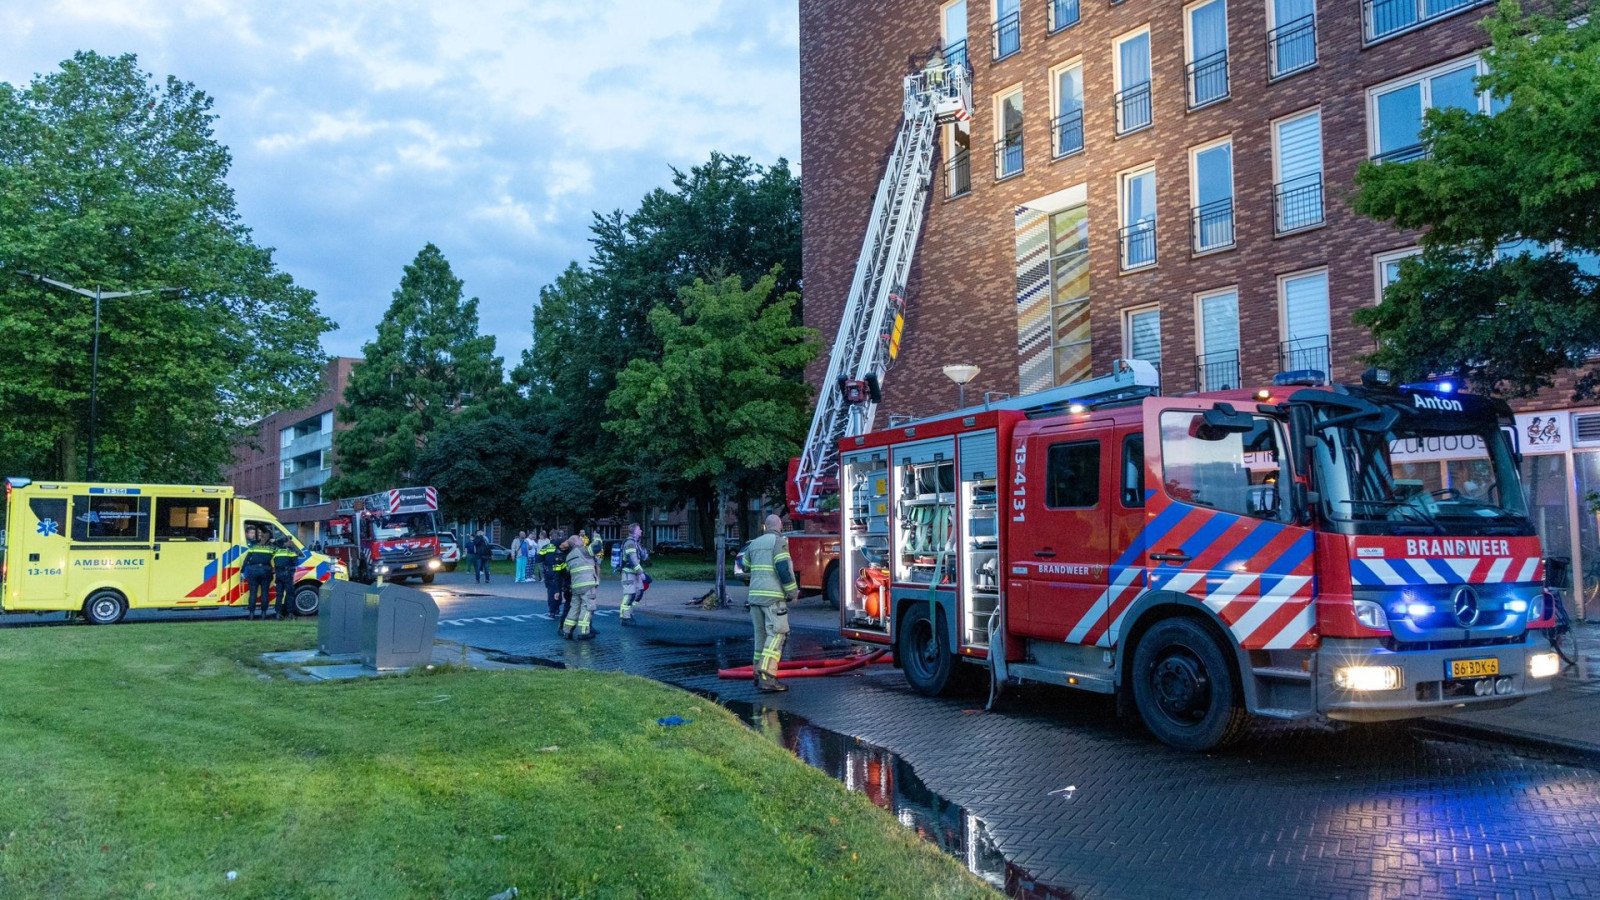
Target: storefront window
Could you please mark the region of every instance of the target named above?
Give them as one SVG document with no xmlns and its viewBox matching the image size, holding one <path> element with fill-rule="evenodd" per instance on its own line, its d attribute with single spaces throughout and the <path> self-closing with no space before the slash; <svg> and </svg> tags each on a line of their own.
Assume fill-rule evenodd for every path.
<svg viewBox="0 0 1600 900">
<path fill-rule="evenodd" d="M 1600 529 L 1597 525 L 1597 515 L 1590 507 L 1587 498 L 1592 494 L 1600 499 L 1600 453 L 1584 452 L 1573 454 L 1577 486 L 1575 502 L 1579 504 L 1577 519 L 1579 526 L 1579 560 L 1575 561 L 1573 578 L 1575 591 L 1583 613 L 1587 618 L 1600 609 Z"/>
</svg>

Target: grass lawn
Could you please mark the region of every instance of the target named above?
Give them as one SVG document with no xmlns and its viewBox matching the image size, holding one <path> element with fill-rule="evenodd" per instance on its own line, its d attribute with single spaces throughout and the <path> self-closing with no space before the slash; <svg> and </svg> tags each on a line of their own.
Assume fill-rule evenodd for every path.
<svg viewBox="0 0 1600 900">
<path fill-rule="evenodd" d="M 485 898 L 516 884 L 524 897 L 993 897 L 983 882 L 868 802 L 741 725 L 734 716 L 702 698 L 636 677 L 580 671 L 444 671 L 352 683 L 302 685 L 258 664 L 260 652 L 314 646 L 313 624 L 201 622 L 0 630 L 0 897 Z M 661 728 L 655 719 L 674 714 L 694 721 L 685 727 Z"/>
</svg>

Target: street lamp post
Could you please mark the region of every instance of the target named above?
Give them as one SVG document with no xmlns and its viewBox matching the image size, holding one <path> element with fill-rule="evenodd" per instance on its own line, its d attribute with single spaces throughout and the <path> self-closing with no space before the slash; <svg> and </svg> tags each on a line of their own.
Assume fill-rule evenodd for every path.
<svg viewBox="0 0 1600 900">
<path fill-rule="evenodd" d="M 94 299 L 94 318 L 92 342 L 89 429 L 89 442 L 86 465 L 85 479 L 91 482 L 96 480 L 97 472 L 95 459 L 98 421 L 97 398 L 98 370 L 98 350 L 101 316 L 101 302 L 105 299 L 114 299 L 179 290 L 167 287 L 132 291 L 103 292 L 99 285 L 92 291 L 42 276 L 29 273 L 21 273 L 43 283 L 87 297 Z"/>
<path fill-rule="evenodd" d="M 959 391 L 959 399 L 958 408 L 965 408 L 965 385 L 974 379 L 981 371 L 978 366 L 967 364 L 952 364 L 944 366 L 942 370 L 945 375 L 958 385 Z"/>
</svg>

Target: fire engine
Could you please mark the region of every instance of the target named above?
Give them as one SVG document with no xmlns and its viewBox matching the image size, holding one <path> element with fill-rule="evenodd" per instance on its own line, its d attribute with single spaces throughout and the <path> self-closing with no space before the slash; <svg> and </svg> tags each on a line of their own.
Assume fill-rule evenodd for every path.
<svg viewBox="0 0 1600 900">
<path fill-rule="evenodd" d="M 425 584 L 431 584 L 443 566 L 437 521 L 437 491 L 434 487 L 419 486 L 393 489 L 337 501 L 335 518 L 330 521 L 327 553 L 348 565 L 352 580 L 371 583 L 378 579 L 396 582 L 416 576 Z"/>
<path fill-rule="evenodd" d="M 1112 375 L 843 439 L 840 445 L 842 558 L 848 581 L 840 612 L 843 635 L 859 643 L 890 646 L 912 689 L 931 696 L 948 690 L 969 665 L 988 669 L 994 698 L 1008 683 L 1042 682 L 1114 695 L 1163 742 L 1192 751 L 1220 746 L 1239 736 L 1251 717 L 1369 722 L 1507 705 L 1548 689 L 1559 663 L 1540 630 L 1553 626 L 1555 596 L 1543 583 L 1543 560 L 1519 480 L 1516 435 L 1505 403 L 1432 385 L 1398 386 L 1374 369 L 1358 385 L 1328 386 L 1318 373 L 1280 376 L 1273 388 L 1163 397 L 1150 364 L 1120 359 Z M 1450 465 L 1424 461 L 1417 448 L 1447 446 Z"/>
</svg>

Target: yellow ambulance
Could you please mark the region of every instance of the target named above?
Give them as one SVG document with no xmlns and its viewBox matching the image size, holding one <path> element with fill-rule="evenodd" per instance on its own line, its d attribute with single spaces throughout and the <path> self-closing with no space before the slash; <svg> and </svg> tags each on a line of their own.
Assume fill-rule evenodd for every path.
<svg viewBox="0 0 1600 900">
<path fill-rule="evenodd" d="M 265 508 L 235 495 L 232 486 L 199 486 L 41 482 L 9 477 L 5 483 L 4 554 L 0 570 L 0 613 L 61 611 L 78 612 L 91 624 L 110 624 L 120 621 L 129 609 L 189 609 L 245 607 L 248 592 L 241 575 L 246 527 L 253 527 L 273 538 L 288 536 L 299 553 L 290 607 L 298 616 L 315 614 L 322 584 L 345 575 L 332 559 L 304 548 Z"/>
</svg>

